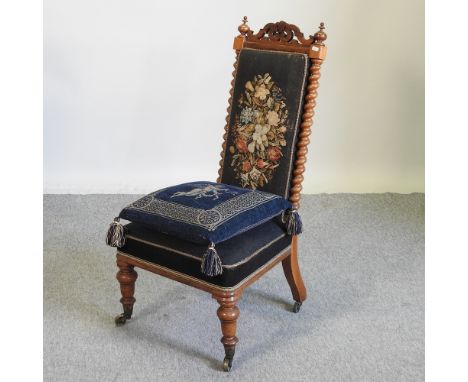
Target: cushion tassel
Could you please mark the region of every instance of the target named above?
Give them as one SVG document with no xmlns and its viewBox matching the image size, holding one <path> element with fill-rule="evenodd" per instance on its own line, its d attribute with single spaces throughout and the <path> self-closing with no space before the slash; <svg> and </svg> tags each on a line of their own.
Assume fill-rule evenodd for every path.
<svg viewBox="0 0 468 382">
<path fill-rule="evenodd" d="M 286 225 L 286 230 L 289 236 L 290 235 L 298 235 L 302 233 L 302 222 L 299 214 L 296 209 L 290 209 L 285 212 L 285 216 L 283 220 Z"/>
<path fill-rule="evenodd" d="M 110 225 L 106 238 L 106 244 L 112 247 L 123 247 L 125 244 L 125 233 L 123 225 L 120 222 L 120 220 L 117 216 L 112 223 Z"/>
<path fill-rule="evenodd" d="M 222 274 L 223 270 L 221 260 L 215 248 L 214 243 L 211 243 L 204 255 L 202 260 L 201 267 L 201 272 L 208 276 L 216 276 Z"/>
</svg>

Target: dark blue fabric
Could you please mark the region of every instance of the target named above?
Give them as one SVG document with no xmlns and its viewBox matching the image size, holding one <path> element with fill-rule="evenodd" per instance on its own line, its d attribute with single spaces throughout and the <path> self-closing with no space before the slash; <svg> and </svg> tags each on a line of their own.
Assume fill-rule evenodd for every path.
<svg viewBox="0 0 468 382">
<path fill-rule="evenodd" d="M 199 181 L 177 185 L 151 193 L 131 204 L 122 210 L 119 217 L 129 221 L 146 225 L 160 232 L 196 243 L 219 243 L 259 225 L 271 219 L 291 207 L 290 203 L 282 197 L 274 194 L 237 187 L 220 183 Z"/>
<path fill-rule="evenodd" d="M 254 273 L 270 260 L 291 246 L 291 236 L 287 235 L 279 218 L 275 218 L 235 237 L 216 245 L 216 249 L 223 263 L 223 274 L 211 277 L 201 273 L 200 265 L 207 245 L 196 244 L 163 234 L 137 223 L 130 223 L 125 226 L 127 237 L 125 246 L 120 249 L 121 253 L 127 254 L 190 276 L 223 287 L 232 287 Z"/>
</svg>

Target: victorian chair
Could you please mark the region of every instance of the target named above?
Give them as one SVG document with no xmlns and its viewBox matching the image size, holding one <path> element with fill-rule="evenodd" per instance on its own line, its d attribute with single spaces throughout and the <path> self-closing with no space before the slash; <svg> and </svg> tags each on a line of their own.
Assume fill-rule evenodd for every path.
<svg viewBox="0 0 468 382">
<path fill-rule="evenodd" d="M 299 208 L 303 177 L 321 66 L 326 54 L 324 24 L 320 24 L 319 31 L 306 39 L 297 26 L 282 21 L 267 24 L 255 34 L 251 31 L 244 16 L 243 22 L 238 28 L 240 35 L 235 37 L 233 46 L 236 55 L 221 155 L 218 183 L 258 189 L 288 198 L 295 209 Z M 223 369 L 230 372 L 237 342 L 236 329 L 239 310 L 236 304 L 244 290 L 276 265 L 281 263 L 294 300 L 293 312 L 298 313 L 307 295 L 298 264 L 298 237 L 285 234 L 284 229 L 277 220 L 273 219 L 218 245 L 217 250 L 223 262 L 223 273 L 211 278 L 199 270 L 203 246 L 182 240 L 160 233 L 138 224 L 130 223 L 125 226 L 126 242 L 117 252 L 118 279 L 122 297 L 123 313 L 115 319 L 116 325 L 122 325 L 131 318 L 135 301 L 134 294 L 137 273 L 134 268 L 140 268 L 210 293 L 220 305 L 217 312 L 221 325 L 222 336 L 221 340 L 225 350 Z"/>
</svg>

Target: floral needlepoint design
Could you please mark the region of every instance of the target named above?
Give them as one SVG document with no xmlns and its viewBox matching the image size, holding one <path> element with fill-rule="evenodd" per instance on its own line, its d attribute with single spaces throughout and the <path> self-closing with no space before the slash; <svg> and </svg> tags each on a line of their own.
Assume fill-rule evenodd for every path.
<svg viewBox="0 0 468 382">
<path fill-rule="evenodd" d="M 274 172 L 283 156 L 282 148 L 287 144 L 284 134 L 287 132 L 288 113 L 282 92 L 272 79 L 269 73 L 257 75 L 251 80 L 245 83 L 245 90 L 238 99 L 240 113 L 235 116 L 235 123 L 232 130 L 234 144 L 228 148 L 232 156 L 231 167 L 233 167 L 236 178 L 240 179 L 242 187 L 255 189 L 263 186 L 271 180 Z"/>
</svg>

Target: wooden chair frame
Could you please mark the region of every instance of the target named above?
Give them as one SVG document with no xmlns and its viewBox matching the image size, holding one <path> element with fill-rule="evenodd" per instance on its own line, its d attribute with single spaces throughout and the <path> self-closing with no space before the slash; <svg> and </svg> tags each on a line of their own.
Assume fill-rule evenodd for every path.
<svg viewBox="0 0 468 382">
<path fill-rule="evenodd" d="M 221 341 L 225 349 L 224 370 L 228 372 L 231 368 L 237 342 L 236 331 L 237 321 L 240 312 L 237 303 L 244 290 L 280 262 L 295 301 L 293 311 L 298 312 L 302 303 L 307 299 L 307 292 L 302 279 L 298 263 L 298 236 L 293 236 L 290 248 L 260 269 L 254 276 L 249 278 L 234 288 L 221 288 L 195 278 L 117 251 L 117 265 L 119 269 L 116 277 L 119 282 L 122 296 L 121 301 L 124 312 L 116 318 L 116 324 L 120 325 L 131 318 L 135 300 L 134 295 L 137 273 L 134 268 L 137 267 L 196 288 L 209 293 L 220 305 L 217 312 L 221 325 L 222 335 Z M 218 182 L 220 182 L 222 172 L 227 139 L 237 65 L 240 51 L 244 48 L 302 53 L 307 54 L 310 60 L 310 67 L 303 110 L 289 199 L 295 208 L 299 208 L 310 134 L 312 126 L 320 75 L 320 68 L 326 56 L 327 49 L 324 43 L 327 37 L 323 30 L 325 25 L 321 23 L 318 32 L 306 39 L 297 26 L 282 21 L 267 24 L 254 35 L 247 24 L 247 17 L 244 17 L 243 22 L 238 28 L 240 35 L 235 37 L 233 47 L 236 54 L 230 92 L 229 103 L 222 148 Z"/>
</svg>

